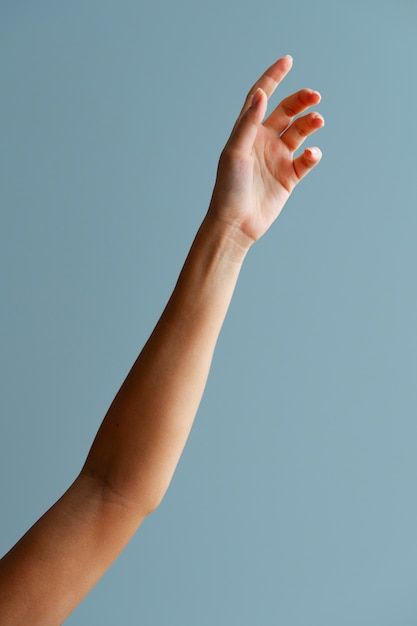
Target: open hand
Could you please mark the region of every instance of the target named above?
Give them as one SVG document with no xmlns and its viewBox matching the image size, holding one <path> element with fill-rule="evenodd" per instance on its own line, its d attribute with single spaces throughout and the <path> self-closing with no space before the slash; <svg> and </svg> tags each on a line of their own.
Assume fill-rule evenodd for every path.
<svg viewBox="0 0 417 626">
<path fill-rule="evenodd" d="M 300 156 L 294 158 L 293 154 L 304 142 L 305 138 L 324 125 L 324 118 L 316 112 L 311 112 L 294 119 L 297 115 L 321 100 L 320 93 L 308 88 L 301 89 L 282 100 L 263 123 L 268 99 L 291 68 L 293 61 L 291 56 L 287 55 L 280 58 L 268 68 L 249 90 L 243 106 L 219 159 L 216 180 L 208 212 L 212 216 L 238 229 L 253 243 L 265 233 L 279 214 L 295 186 L 321 159 L 320 148 L 306 148 Z"/>
</svg>

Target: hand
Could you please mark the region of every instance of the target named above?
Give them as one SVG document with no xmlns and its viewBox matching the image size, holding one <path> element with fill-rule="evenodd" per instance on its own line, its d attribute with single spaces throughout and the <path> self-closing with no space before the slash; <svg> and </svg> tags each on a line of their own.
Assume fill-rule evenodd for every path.
<svg viewBox="0 0 417 626">
<path fill-rule="evenodd" d="M 320 93 L 306 87 L 283 99 L 262 124 L 268 100 L 292 66 L 292 57 L 287 55 L 274 62 L 254 84 L 248 92 L 245 102 L 219 159 L 216 180 L 209 208 L 208 215 L 237 229 L 251 245 L 265 233 L 278 216 L 295 186 L 321 159 L 320 148 L 306 148 L 302 154 L 294 159 L 292 154 L 303 144 L 305 138 L 324 125 L 324 118 L 314 111 L 294 119 L 300 113 L 321 100 Z"/>
</svg>

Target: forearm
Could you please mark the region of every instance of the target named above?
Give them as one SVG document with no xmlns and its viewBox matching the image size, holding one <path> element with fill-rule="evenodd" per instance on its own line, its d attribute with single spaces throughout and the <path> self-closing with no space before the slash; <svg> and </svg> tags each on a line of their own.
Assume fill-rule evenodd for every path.
<svg viewBox="0 0 417 626">
<path fill-rule="evenodd" d="M 139 511 L 151 511 L 158 505 L 167 489 L 187 439 L 203 393 L 217 340 L 245 257 L 251 242 L 241 233 L 223 225 L 206 215 L 198 231 L 185 261 L 174 289 L 160 318 L 109 408 L 94 441 L 83 469 L 100 478 L 117 493 L 135 504 Z"/>
</svg>

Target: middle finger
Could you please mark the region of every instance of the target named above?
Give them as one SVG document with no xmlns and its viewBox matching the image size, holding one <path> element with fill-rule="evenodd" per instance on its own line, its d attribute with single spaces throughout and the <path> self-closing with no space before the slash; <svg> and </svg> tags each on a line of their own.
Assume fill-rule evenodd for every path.
<svg viewBox="0 0 417 626">
<path fill-rule="evenodd" d="M 318 112 L 312 112 L 295 119 L 290 125 L 281 135 L 281 139 L 288 147 L 292 151 L 297 150 L 308 136 L 320 128 L 324 125 L 324 119 Z"/>
<path fill-rule="evenodd" d="M 284 130 L 296 115 L 313 105 L 319 103 L 321 99 L 321 96 L 319 92 L 308 88 L 304 88 L 283 99 L 264 122 L 264 125 L 273 129 L 280 133 Z"/>
</svg>

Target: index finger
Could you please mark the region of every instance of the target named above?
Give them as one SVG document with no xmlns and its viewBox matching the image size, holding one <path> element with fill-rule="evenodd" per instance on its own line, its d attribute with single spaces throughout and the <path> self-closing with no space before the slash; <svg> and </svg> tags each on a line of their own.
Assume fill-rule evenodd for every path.
<svg viewBox="0 0 417 626">
<path fill-rule="evenodd" d="M 281 57 L 268 67 L 258 80 L 252 85 L 246 97 L 244 104 L 238 117 L 238 121 L 249 107 L 251 103 L 252 96 L 258 87 L 261 87 L 266 94 L 268 98 L 272 95 L 276 88 L 292 67 L 293 61 L 292 56 L 288 54 L 282 57 Z"/>
</svg>

